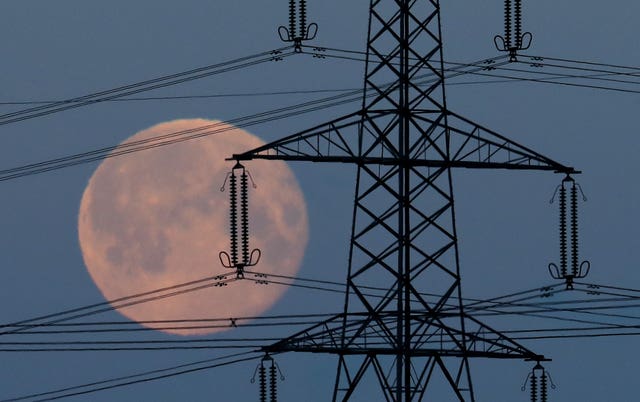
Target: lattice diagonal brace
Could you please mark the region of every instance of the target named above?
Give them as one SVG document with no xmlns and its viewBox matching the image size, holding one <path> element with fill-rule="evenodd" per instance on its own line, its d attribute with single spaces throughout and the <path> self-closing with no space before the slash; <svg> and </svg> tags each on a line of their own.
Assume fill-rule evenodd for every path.
<svg viewBox="0 0 640 402">
<path fill-rule="evenodd" d="M 234 157 L 238 160 L 265 159 L 352 163 L 358 166 L 344 314 L 265 348 L 269 352 L 295 351 L 336 354 L 339 358 L 333 400 L 366 400 L 376 388 L 380 400 L 395 401 L 448 400 L 475 401 L 468 360 L 472 357 L 542 359 L 538 355 L 467 315 L 463 310 L 452 178 L 453 168 L 537 170 L 573 173 L 573 169 L 556 162 L 447 110 L 445 94 L 439 2 L 435 0 L 371 0 L 364 93 L 362 110 Z M 430 86 L 414 85 L 414 78 L 429 70 L 434 77 Z"/>
</svg>

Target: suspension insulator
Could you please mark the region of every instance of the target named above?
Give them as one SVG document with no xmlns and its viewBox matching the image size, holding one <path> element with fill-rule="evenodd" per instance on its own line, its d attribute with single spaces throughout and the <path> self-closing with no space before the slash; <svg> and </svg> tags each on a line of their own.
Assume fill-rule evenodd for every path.
<svg viewBox="0 0 640 402">
<path fill-rule="evenodd" d="M 504 39 L 505 45 L 505 49 L 509 49 L 512 45 L 511 34 L 511 17 L 512 9 L 511 0 L 505 0 L 504 12 L 505 22 L 504 20 L 505 26 L 505 35 Z"/>
<path fill-rule="evenodd" d="M 540 383 L 541 388 L 540 391 L 541 402 L 546 402 L 548 401 L 547 380 L 547 376 L 543 369 L 542 375 L 540 381 L 541 385 Z"/>
<path fill-rule="evenodd" d="M 290 38 L 292 41 L 295 37 L 296 27 L 296 7 L 295 0 L 290 0 L 289 3 L 289 32 Z"/>
<path fill-rule="evenodd" d="M 515 7 L 514 11 L 515 23 L 515 47 L 519 49 L 522 47 L 522 0 L 515 0 Z"/>
<path fill-rule="evenodd" d="M 260 396 L 260 402 L 267 402 L 267 388 L 266 369 L 262 361 L 259 368 L 259 374 Z"/>
<path fill-rule="evenodd" d="M 241 177 L 241 232 L 242 254 L 243 263 L 247 266 L 250 262 L 249 253 L 249 224 L 248 220 L 249 216 L 248 211 L 248 179 L 246 171 L 243 169 Z"/>
<path fill-rule="evenodd" d="M 559 204 L 559 223 L 560 257 L 560 263 L 561 273 L 562 277 L 566 277 L 567 273 L 567 232 L 566 209 L 566 189 L 563 182 L 560 189 Z"/>
<path fill-rule="evenodd" d="M 577 187 L 575 183 L 573 183 L 570 196 L 571 202 L 571 234 L 572 274 L 575 277 L 577 277 L 579 273 L 579 249 L 578 222 L 578 200 Z"/>
<path fill-rule="evenodd" d="M 230 178 L 229 190 L 230 198 L 230 244 L 231 260 L 231 264 L 235 266 L 238 262 L 238 233 L 237 210 L 237 177 L 232 170 Z"/>
<path fill-rule="evenodd" d="M 256 187 L 250 174 L 239 161 L 227 176 L 227 178 L 220 191 L 224 191 L 228 179 L 229 186 L 230 216 L 230 253 L 222 251 L 218 254 L 222 265 L 227 268 L 236 269 L 238 279 L 244 278 L 244 269 L 256 265 L 260 259 L 262 250 L 258 249 L 250 250 L 249 245 L 249 213 L 248 208 L 249 204 L 248 195 L 249 179 L 255 188 Z"/>
<path fill-rule="evenodd" d="M 535 368 L 530 377 L 530 392 L 531 402 L 537 402 L 537 379 L 536 375 L 535 370 Z"/>
<path fill-rule="evenodd" d="M 307 11 L 306 0 L 300 0 L 299 9 L 299 15 L 300 25 L 299 30 L 300 34 L 300 38 L 305 39 L 307 35 L 306 28 L 307 30 Z"/>
<path fill-rule="evenodd" d="M 269 368 L 270 373 L 270 402 L 277 402 L 277 368 L 274 361 L 273 360 L 270 369 Z"/>
</svg>

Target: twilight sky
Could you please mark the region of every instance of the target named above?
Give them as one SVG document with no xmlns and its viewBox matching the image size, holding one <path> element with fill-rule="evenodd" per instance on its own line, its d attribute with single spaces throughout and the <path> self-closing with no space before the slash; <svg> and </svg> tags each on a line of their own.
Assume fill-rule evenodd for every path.
<svg viewBox="0 0 640 402">
<path fill-rule="evenodd" d="M 213 0 L 155 1 L 7 0 L 0 3 L 2 102 L 50 101 L 64 99 L 282 47 L 275 29 L 287 20 L 287 2 Z M 640 274 L 637 268 L 640 213 L 636 162 L 640 147 L 636 118 L 639 94 L 523 82 L 453 85 L 487 78 L 469 77 L 452 81 L 447 93 L 449 108 L 584 173 L 578 179 L 589 200 L 581 209 L 581 253 L 593 266 L 587 282 L 640 289 Z M 360 88 L 364 66 L 361 62 L 297 56 L 141 94 L 134 97 L 203 96 L 198 98 L 110 102 L 1 126 L 0 169 L 5 169 L 118 144 L 135 133 L 162 122 L 191 118 L 226 120 L 329 96 L 333 93 L 265 95 L 272 92 Z M 7 323 L 105 301 L 85 269 L 78 241 L 77 222 L 81 196 L 98 163 L 92 163 L 1 183 L 3 211 L 0 262 L 0 322 Z M 460 171 L 454 174 L 463 283 L 466 298 L 488 298 L 554 283 L 545 267 L 557 259 L 557 211 L 548 202 L 561 178 L 550 173 Z M 640 4 L 630 0 L 612 2 L 543 0 L 525 3 L 525 27 L 535 38 L 528 54 L 632 66 L 638 65 L 637 20 Z M 0 400 L 214 358 L 227 351 L 181 350 L 176 351 L 2 352 Z M 553 359 L 547 366 L 558 388 L 551 395 L 551 401 L 636 401 L 637 337 L 542 340 L 525 341 L 526 346 Z M 348 167 L 293 164 L 292 168 L 304 194 L 309 214 L 309 242 L 299 276 L 338 281 L 345 279 L 355 171 Z M 201 401 L 258 400 L 257 387 L 249 382 L 257 363 L 252 361 L 77 397 L 69 400 Z M 442 1 L 445 60 L 469 62 L 497 56 L 492 37 L 502 30 L 502 1 Z M 309 20 L 319 24 L 315 45 L 364 51 L 369 2 L 362 0 L 309 1 Z M 280 384 L 282 401 L 328 401 L 335 373 L 335 359 L 325 356 L 285 355 L 277 359 L 286 380 Z M 528 401 L 528 395 L 519 390 L 532 364 L 518 361 L 474 361 L 471 368 L 478 401 Z M 340 295 L 292 287 L 266 315 L 337 313 L 344 302 Z M 359 102 L 253 126 L 247 129 L 267 142 L 356 110 Z M 537 326 L 543 322 L 519 317 L 491 321 L 499 330 Z M 252 328 L 226 332 L 227 337 L 271 337 L 275 331 Z M 114 312 L 91 318 L 118 322 L 126 318 Z M 145 339 L 178 340 L 172 335 L 150 334 Z M 202 318 L 225 317 L 218 311 L 202 311 Z M 277 336 L 287 336 L 299 328 L 278 328 Z M 2 114 L 26 107 L 2 104 Z M 36 337 L 14 336 L 10 341 L 34 341 Z M 114 333 L 110 339 L 129 339 L 127 333 Z M 623 311 L 630 316 L 640 316 L 637 308 Z M 222 270 L 213 260 L 212 275 Z M 72 339 L 92 340 L 90 333 Z"/>
</svg>

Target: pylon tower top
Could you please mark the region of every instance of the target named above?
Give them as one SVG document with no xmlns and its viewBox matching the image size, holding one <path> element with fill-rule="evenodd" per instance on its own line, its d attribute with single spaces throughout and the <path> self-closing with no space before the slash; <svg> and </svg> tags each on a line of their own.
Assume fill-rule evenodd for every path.
<svg viewBox="0 0 640 402">
<path fill-rule="evenodd" d="M 455 168 L 533 170 L 573 173 L 573 169 L 535 152 L 448 110 L 445 93 L 445 66 L 442 53 L 440 7 L 438 0 L 372 0 L 370 4 L 363 106 L 353 113 L 233 157 L 237 160 L 264 159 L 350 163 L 357 167 L 356 186 L 348 267 L 346 274 L 345 311 L 264 349 L 268 352 L 296 352 L 329 353 L 339 356 L 333 400 L 365 400 L 360 391 L 366 388 L 369 396 L 374 388 L 389 401 L 442 400 L 475 401 L 468 361 L 474 357 L 541 360 L 545 359 L 465 313 L 462 297 L 452 173 Z"/>
</svg>

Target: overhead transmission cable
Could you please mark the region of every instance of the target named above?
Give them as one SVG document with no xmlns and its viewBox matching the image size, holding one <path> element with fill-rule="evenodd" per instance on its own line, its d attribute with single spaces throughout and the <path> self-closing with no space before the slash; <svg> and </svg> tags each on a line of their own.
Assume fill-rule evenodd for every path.
<svg viewBox="0 0 640 402">
<path fill-rule="evenodd" d="M 604 73 L 604 76 L 611 75 L 619 75 L 640 78 L 640 67 L 627 66 L 621 65 L 557 58 L 545 56 L 523 55 L 518 56 L 530 59 L 530 62 L 525 62 L 519 61 L 518 64 L 531 64 L 532 67 L 539 68 L 547 66 L 573 70 Z M 321 58 L 336 58 L 340 57 L 326 52 L 333 52 L 361 56 L 349 60 L 364 62 L 367 53 L 363 51 L 336 48 L 332 47 L 317 47 L 305 46 L 306 49 L 311 49 L 313 53 L 306 53 Z M 487 70 L 493 70 L 492 66 L 497 60 L 507 58 L 505 57 L 492 58 L 486 59 L 485 66 Z M 450 61 L 444 61 L 444 65 L 462 65 L 465 63 L 458 63 Z M 569 63 L 568 65 L 546 63 L 547 60 Z M 578 67 L 582 65 L 602 67 L 597 69 L 592 67 Z M 416 61 L 420 60 L 416 58 L 409 58 L 409 60 Z M 504 64 L 507 65 L 514 63 L 510 61 Z M 577 78 L 581 78 L 585 76 L 574 76 Z M 635 81 L 627 81 L 631 83 L 638 83 Z M 572 66 L 569 64 L 576 64 L 579 66 Z"/>
<path fill-rule="evenodd" d="M 69 156 L 0 171 L 0 181 L 8 180 L 91 162 L 108 157 L 113 157 L 175 143 L 217 133 L 211 132 L 190 136 L 184 139 L 154 144 L 144 147 L 127 149 L 132 146 L 143 144 L 136 142 L 123 144 L 119 146 L 106 147 L 96 150 Z M 243 127 L 289 117 L 322 109 L 361 100 L 360 95 L 362 90 L 354 90 L 335 96 L 266 112 L 251 116 L 240 117 L 227 122 Z M 505 78 L 511 80 L 540 82 L 583 87 L 615 90 L 640 93 L 640 91 L 626 90 L 619 88 L 607 88 L 598 86 L 552 81 L 561 78 L 584 78 L 584 76 L 559 75 L 551 73 L 543 73 L 552 77 L 544 79 L 530 78 L 502 75 L 491 72 L 493 70 L 506 68 L 502 67 L 506 62 L 495 65 L 495 61 L 506 56 L 483 60 L 473 63 L 447 63 L 457 66 L 453 69 L 448 69 L 448 79 L 463 75 L 477 75 L 496 78 Z M 243 124 L 242 120 L 262 117 L 278 113 L 285 113 L 280 115 L 257 120 Z M 361 52 L 329 48 L 324 48 L 354 54 L 361 54 Z M 524 72 L 530 71 L 515 69 L 507 69 L 507 71 Z M 150 142 L 157 141 L 156 137 L 141 141 Z M 323 103 L 324 102 L 331 102 L 321 106 L 307 107 L 309 106 Z M 185 133 L 176 131 L 176 137 Z M 463 70 L 470 67 L 475 67 L 471 70 Z M 340 97 L 344 100 L 337 101 Z M 295 109 L 303 109 L 294 112 Z M 65 103 L 70 101 L 61 101 Z"/>
<path fill-rule="evenodd" d="M 271 320 L 275 317 L 212 318 L 174 320 L 124 321 L 91 322 L 23 325 L 17 327 L 30 326 L 27 331 L 17 333 L 16 335 L 45 335 L 91 334 L 132 332 L 144 332 L 160 330 L 193 330 L 230 328 L 232 320 L 235 326 L 244 328 L 249 327 L 269 327 L 307 325 L 315 323 L 315 321 L 298 321 L 299 316 L 283 316 L 284 321 L 254 322 L 252 321 L 263 319 Z M 486 307 L 478 310 L 473 316 L 489 316 L 530 315 L 534 313 L 548 312 L 559 313 L 576 313 L 609 310 L 635 309 L 639 308 L 640 304 L 619 304 L 597 305 L 601 300 L 568 300 L 570 301 L 538 302 L 523 304 L 516 303 L 498 308 Z M 597 314 L 604 317 L 640 320 L 640 316 L 633 316 L 617 314 L 603 313 Z M 563 304 L 561 303 L 574 305 L 581 303 L 590 303 L 595 305 L 584 307 L 574 307 L 552 308 L 546 307 L 550 304 L 556 306 Z M 305 315 L 304 318 L 311 317 L 330 317 L 336 314 L 321 314 L 317 315 Z M 530 308 L 527 310 L 503 310 L 506 308 Z M 140 324 L 144 325 L 153 324 L 153 327 L 136 327 Z M 295 283 L 286 285 L 296 287 Z M 161 324 L 167 325 L 174 323 L 170 326 L 161 326 Z M 47 328 L 62 328 L 52 330 Z M 197 325 L 183 325 L 185 324 L 199 324 Z M 589 323 L 599 323 L 594 321 Z"/>
<path fill-rule="evenodd" d="M 151 101 L 178 100 L 208 99 L 217 98 L 233 98 L 256 97 L 278 96 L 301 95 L 328 93 L 337 93 L 348 92 L 358 90 L 357 88 L 337 88 L 333 89 L 319 89 L 297 90 L 276 91 L 221 93 L 212 94 L 190 95 L 160 96 L 138 97 L 130 97 L 107 100 L 103 102 L 128 102 Z M 41 100 L 32 100 L 28 101 L 0 101 L 0 106 L 21 105 L 30 105 L 49 104 L 63 102 L 72 103 L 80 101 Z"/>
<path fill-rule="evenodd" d="M 555 306 L 558 302 L 530 303 L 522 303 L 526 301 L 550 297 L 556 294 L 564 293 L 565 289 L 560 285 L 554 285 L 549 287 L 532 289 L 490 299 L 482 300 L 465 298 L 464 301 L 469 302 L 464 305 L 465 312 L 473 312 L 475 316 L 516 315 L 584 323 L 603 325 L 618 325 L 599 321 L 589 320 L 568 319 L 564 317 L 551 316 L 547 314 L 572 313 L 579 313 L 587 315 L 610 318 L 639 319 L 640 317 L 618 314 L 604 313 L 594 310 L 635 307 L 637 305 L 600 306 L 596 308 L 565 308 Z M 283 275 L 272 275 L 247 270 L 246 274 L 254 274 L 258 283 L 282 285 L 329 292 L 341 292 L 333 287 L 329 288 L 316 285 L 299 284 L 293 281 L 314 282 L 321 285 L 326 284 L 333 286 L 345 286 L 337 282 L 323 281 L 294 277 Z M 363 289 L 374 290 L 385 290 L 383 289 L 364 285 Z M 514 308 L 528 308 L 528 310 L 505 310 Z M 382 297 L 381 295 L 367 294 L 368 297 Z M 437 296 L 435 295 L 421 294 L 425 296 Z M 515 296 L 523 296 L 514 300 Z M 572 303 L 570 300 L 565 303 Z M 547 313 L 543 315 L 538 313 Z"/>
<path fill-rule="evenodd" d="M 498 308 L 504 307 L 517 308 L 529 308 L 530 310 L 517 311 L 514 313 L 524 312 L 528 313 L 547 312 L 564 312 L 579 313 L 583 312 L 587 314 L 591 314 L 595 311 L 636 308 L 640 307 L 640 304 L 609 304 L 611 301 L 589 300 L 582 299 L 576 300 L 546 302 L 520 303 L 511 303 L 496 307 L 491 307 L 487 306 L 477 310 L 480 312 L 473 315 L 493 315 L 512 314 L 510 311 L 504 312 L 501 310 L 497 313 L 483 313 L 483 311 L 494 311 Z M 640 316 L 636 316 L 608 313 L 601 313 L 597 315 L 600 315 L 613 318 L 618 318 L 640 320 Z M 590 306 L 582 307 L 571 307 L 566 305 L 579 305 L 585 303 L 591 304 Z M 616 301 L 620 301 L 620 299 L 613 299 Z M 622 299 L 626 301 L 631 301 L 628 299 Z M 556 306 L 565 306 L 560 308 Z"/>
<path fill-rule="evenodd" d="M 565 291 L 562 285 L 554 285 L 550 287 L 532 289 L 484 300 L 464 298 L 465 304 L 463 309 L 467 312 L 473 312 L 475 316 L 490 315 L 526 315 L 531 316 L 535 313 L 562 313 L 573 312 L 610 318 L 640 319 L 640 317 L 597 312 L 587 308 L 563 308 L 547 305 L 547 303 L 522 303 L 526 301 L 542 298 L 547 298 Z M 254 275 L 258 283 L 282 285 L 329 292 L 341 292 L 337 289 L 319 286 L 296 283 L 293 281 L 310 282 L 322 285 L 343 286 L 345 285 L 337 282 L 315 280 L 275 274 L 268 274 L 251 271 L 245 273 Z M 627 305 L 621 306 L 600 306 L 597 310 L 606 309 L 633 307 Z M 508 308 L 528 308 L 529 310 L 516 311 L 504 310 Z M 363 289 L 372 290 L 385 290 L 370 286 L 363 286 Z M 587 323 L 604 324 L 604 322 L 580 320 L 580 322 Z M 381 297 L 383 296 L 367 293 L 367 297 Z M 561 317 L 554 317 L 554 319 L 565 320 Z M 420 293 L 424 296 L 437 296 Z M 525 296 L 514 299 L 517 296 Z"/>
<path fill-rule="evenodd" d="M 568 78 L 583 78 L 587 79 L 617 75 L 624 75 L 640 78 L 640 67 L 635 67 L 620 65 L 542 56 L 520 54 L 519 56 L 530 60 L 540 67 L 552 67 L 572 69 L 587 71 L 599 71 L 604 74 L 590 75 L 558 75 L 555 79 Z M 319 89 L 257 92 L 222 93 L 214 94 L 137 97 L 127 97 L 104 100 L 100 102 L 133 102 L 144 101 L 177 100 L 207 99 L 218 98 L 249 97 L 310 94 L 325 93 L 338 93 L 359 90 L 355 88 L 337 88 L 333 89 Z M 70 99 L 66 100 L 43 100 L 21 101 L 0 101 L 0 105 L 44 105 L 83 102 L 80 100 Z M 581 65 L 589 65 L 620 69 L 629 71 L 620 71 L 614 72 L 609 70 L 595 69 L 590 69 L 545 63 L 546 60 L 557 61 Z M 515 78 L 499 80 L 487 80 L 472 82 L 451 82 L 447 85 L 465 85 L 499 83 L 507 83 L 516 81 Z M 304 46 L 306 48 L 314 50 L 319 49 L 326 49 L 364 56 L 366 52 L 333 48 Z M 323 55 L 327 58 L 338 58 L 364 62 L 364 58 L 352 58 L 333 55 Z M 487 59 L 485 68 L 489 71 L 495 69 L 491 66 L 496 59 Z M 444 65 L 462 65 L 465 63 L 457 63 L 445 60 Z M 640 82 L 619 80 L 611 80 L 616 82 L 640 84 Z"/>
<path fill-rule="evenodd" d="M 0 170 L 0 181 L 5 181 L 42 173 L 132 153 L 204 137 L 228 131 L 234 128 L 226 125 L 232 125 L 236 128 L 242 128 L 300 115 L 323 109 L 361 101 L 363 90 L 359 89 L 341 94 L 270 110 L 265 112 L 235 118 L 228 121 L 170 133 L 141 140 L 126 142 L 119 145 L 100 148 L 90 151 L 7 169 Z M 458 68 L 451 71 L 453 75 L 465 74 L 465 68 L 480 69 L 484 67 L 471 63 L 462 65 Z M 418 85 L 425 85 L 433 82 L 432 73 L 418 77 Z M 374 93 L 367 96 L 374 96 Z M 390 83 L 387 88 L 391 87 Z"/>
<path fill-rule="evenodd" d="M 179 84 L 219 74 L 237 70 L 288 57 L 294 54 L 291 46 L 288 46 L 224 62 L 197 68 L 178 73 L 167 75 L 90 94 L 56 102 L 41 105 L 6 113 L 0 115 L 0 126 L 77 108 L 102 102 L 109 101 L 149 91 Z"/>
<path fill-rule="evenodd" d="M 139 97 L 120 97 L 112 99 L 104 99 L 99 102 L 124 102 L 147 101 L 170 100 L 183 100 L 202 99 L 221 98 L 244 97 L 274 96 L 283 95 L 296 95 L 326 93 L 338 93 L 355 91 L 362 92 L 361 88 L 337 88 L 333 89 L 317 89 L 299 90 L 277 91 L 247 92 L 192 95 L 159 96 Z M 80 103 L 84 102 L 78 98 L 63 100 L 40 100 L 18 101 L 0 101 L 0 106 L 21 105 L 41 105 L 64 104 Z M 458 67 L 447 69 L 446 72 L 454 73 L 459 71 L 459 66 L 479 67 L 486 68 L 501 59 L 506 59 L 506 56 L 492 57 L 494 58 L 483 59 L 473 63 L 450 63 L 458 66 Z M 351 60 L 362 61 L 362 59 L 353 59 Z M 454 76 L 448 76 L 449 79 Z"/>
<path fill-rule="evenodd" d="M 612 91 L 630 93 L 640 93 L 640 90 L 601 85 L 583 84 L 575 82 L 559 81 L 563 79 L 573 79 L 594 80 L 624 84 L 640 85 L 640 81 L 614 79 L 608 77 L 615 76 L 640 77 L 640 68 L 624 66 L 607 65 L 618 69 L 625 68 L 635 72 L 632 73 L 610 70 L 576 67 L 563 65 L 547 64 L 536 60 L 545 58 L 540 56 L 523 56 L 533 59 L 531 65 L 536 70 L 527 70 L 504 66 L 512 63 L 521 64 L 528 64 L 521 61 L 504 63 L 499 65 L 487 64 L 482 71 L 470 71 L 465 74 L 487 77 L 505 79 L 498 81 L 483 81 L 473 82 L 471 84 L 513 82 L 532 82 Z M 365 52 L 333 48 L 317 48 L 311 48 L 318 53 L 312 53 L 315 57 L 341 59 L 365 62 Z M 556 72 L 539 71 L 544 66 L 570 70 L 598 72 L 597 74 L 571 74 Z M 499 74 L 494 71 L 502 71 L 529 74 L 545 78 L 534 78 L 530 76 L 518 76 Z M 327 51 L 349 54 L 358 56 L 342 56 L 330 53 L 324 53 Z M 444 61 L 445 66 L 462 65 L 463 64 Z M 455 83 L 447 83 L 458 85 L 465 84 L 463 81 Z M 598 63 L 590 63 L 596 65 L 608 66 Z M 572 61 L 576 63 L 583 63 L 578 61 Z"/>
<path fill-rule="evenodd" d="M 533 313 L 551 313 L 582 312 L 610 317 L 634 319 L 639 317 L 604 313 L 593 313 L 592 309 L 598 310 L 631 307 L 634 305 L 610 305 L 594 307 L 574 308 L 558 308 L 559 304 L 566 304 L 620 301 L 621 298 L 590 301 L 586 300 L 555 302 L 521 303 L 525 301 L 542 297 L 547 298 L 554 294 L 553 287 L 536 288 L 490 299 L 483 300 L 475 299 L 466 299 L 465 309 L 480 315 L 526 315 L 533 316 Z M 191 287 L 186 290 L 143 299 L 124 304 L 116 304 L 133 299 L 197 284 L 216 278 L 217 282 L 204 285 L 206 287 L 220 285 L 223 275 L 217 276 L 161 289 L 79 308 L 0 326 L 9 329 L 0 334 L 8 335 L 44 327 L 92 325 L 107 325 L 113 323 L 82 323 L 60 324 L 70 320 L 92 315 L 128 305 L 151 301 L 201 289 L 203 286 Z M 289 286 L 309 288 L 326 291 L 337 292 L 336 287 L 344 287 L 342 283 L 330 281 L 262 273 L 250 271 L 246 272 L 255 276 L 253 280 L 257 283 L 263 282 Z M 230 319 L 195 319 L 193 320 L 160 320 L 140 322 L 144 324 L 175 323 L 226 321 Z M 114 332 L 122 330 L 101 330 L 41 331 L 29 331 L 30 334 L 47 333 L 73 333 Z M 166 329 L 217 328 L 230 326 L 226 325 L 192 326 L 185 327 L 175 326 Z M 49 318 L 64 317 L 60 320 L 38 322 Z M 293 281 L 300 281 L 315 284 L 311 285 L 297 284 Z M 582 320 L 578 322 L 601 324 L 606 323 Z M 504 310 L 507 308 L 527 308 L 530 310 Z M 271 277 L 283 279 L 287 282 L 273 281 Z M 94 309 L 110 303 L 109 307 L 98 310 Z M 366 287 L 371 290 L 384 290 L 376 287 Z M 512 297 L 532 294 L 515 300 Z M 622 300 L 638 300 L 640 297 L 630 299 L 627 297 Z M 284 322 L 276 325 L 296 324 Z M 552 317 L 556 319 L 567 320 L 563 317 Z M 538 315 L 539 319 L 551 317 Z M 262 324 L 254 324 L 249 326 L 258 326 Z M 375 293 L 369 296 L 376 297 Z"/>
<path fill-rule="evenodd" d="M 175 330 L 203 330 L 224 329 L 232 327 L 245 328 L 256 328 L 309 325 L 317 321 L 310 321 L 311 318 L 322 318 L 333 317 L 337 313 L 327 314 L 283 315 L 273 316 L 236 317 L 214 318 L 202 318 L 171 320 L 110 321 L 101 321 L 65 323 L 51 323 L 16 325 L 15 328 L 27 327 L 24 331 L 8 334 L 14 336 L 25 336 L 87 334 L 99 334 L 129 332 L 141 332 Z M 153 327 L 139 327 L 139 325 L 153 325 Z M 179 324 L 199 324 L 197 325 L 177 325 Z M 170 324 L 173 326 L 161 326 Z M 59 328 L 52 330 L 49 328 Z"/>
<path fill-rule="evenodd" d="M 245 349 L 259 350 L 273 343 L 281 341 L 282 337 L 266 337 L 229 338 L 220 339 L 214 338 L 171 340 L 144 340 L 70 341 L 8 342 L 0 342 L 0 352 L 74 352 L 129 351 L 163 351 L 196 350 Z M 640 324 L 613 325 L 593 323 L 590 327 L 569 327 L 547 328 L 532 327 L 532 329 L 525 329 L 500 331 L 504 334 L 532 334 L 547 333 L 554 337 L 565 334 L 565 332 L 580 333 L 594 333 L 603 336 L 609 335 L 613 336 L 637 334 L 640 329 Z M 375 340 L 375 336 L 368 336 L 368 341 Z M 390 314 L 389 318 L 393 318 Z"/>
<path fill-rule="evenodd" d="M 254 360 L 262 358 L 263 354 L 256 352 L 241 352 L 204 360 L 129 375 L 73 386 L 45 392 L 36 393 L 8 399 L 1 400 L 0 402 L 16 402 L 30 399 L 39 398 L 31 402 L 42 402 L 55 400 L 93 393 L 106 390 L 148 382 L 211 369 Z"/>
<path fill-rule="evenodd" d="M 40 316 L 7 324 L 0 325 L 0 329 L 5 328 L 13 328 L 9 330 L 0 331 L 0 336 L 12 334 L 19 332 L 45 324 L 55 324 L 114 310 L 114 309 L 121 308 L 158 300 L 212 287 L 220 286 L 238 279 L 234 277 L 227 279 L 228 274 L 222 274 L 162 288 L 123 297 L 108 301 L 93 304 L 60 312 Z"/>
<path fill-rule="evenodd" d="M 548 56 L 536 55 L 531 54 L 527 55 L 520 55 L 529 58 L 535 61 L 543 61 L 548 60 L 560 62 L 564 62 L 573 64 L 594 66 L 611 68 L 631 71 L 630 75 L 638 76 L 640 73 L 640 67 L 598 62 L 582 60 L 564 58 L 560 58 Z"/>
</svg>

